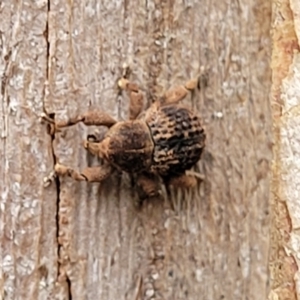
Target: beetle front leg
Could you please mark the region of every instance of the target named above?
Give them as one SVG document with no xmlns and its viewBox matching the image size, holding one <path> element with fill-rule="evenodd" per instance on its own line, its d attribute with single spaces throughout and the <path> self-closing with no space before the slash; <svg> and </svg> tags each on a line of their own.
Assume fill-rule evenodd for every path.
<svg viewBox="0 0 300 300">
<path fill-rule="evenodd" d="M 102 166 L 92 167 L 85 168 L 83 171 L 79 172 L 67 166 L 60 164 L 56 164 L 55 167 L 55 172 L 57 176 L 68 176 L 72 178 L 77 181 L 99 182 L 100 182 L 107 178 L 112 172 L 112 168 L 111 166 L 107 164 Z"/>
<path fill-rule="evenodd" d="M 143 108 L 143 96 L 138 87 L 137 84 L 130 82 L 127 78 L 123 77 L 118 81 L 118 85 L 120 89 L 126 90 L 128 95 L 130 99 L 129 110 L 129 119 L 134 121 L 141 112 Z"/>
<path fill-rule="evenodd" d="M 110 127 L 116 123 L 116 120 L 106 113 L 101 110 L 92 110 L 84 113 L 78 116 L 70 118 L 64 121 L 59 121 L 57 122 L 53 119 L 52 119 L 44 113 L 41 116 L 41 118 L 50 124 L 50 132 L 55 133 L 53 132 L 58 131 L 62 128 L 71 126 L 81 122 L 88 126 L 94 125 L 99 126 L 103 126 Z"/>
</svg>

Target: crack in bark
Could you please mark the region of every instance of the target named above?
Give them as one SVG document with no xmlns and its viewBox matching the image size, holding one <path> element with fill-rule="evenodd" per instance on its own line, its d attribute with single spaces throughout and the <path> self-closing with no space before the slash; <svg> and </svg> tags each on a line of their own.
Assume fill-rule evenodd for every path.
<svg viewBox="0 0 300 300">
<path fill-rule="evenodd" d="M 71 285 L 71 280 L 66 272 L 63 267 L 65 265 L 62 260 L 61 255 L 63 244 L 59 239 L 60 229 L 60 208 L 61 204 L 60 193 L 60 180 L 58 176 L 55 176 L 54 181 L 56 188 L 56 228 L 57 250 L 57 255 L 58 259 L 57 264 L 57 281 L 60 281 L 61 278 L 64 278 L 67 286 L 67 294 L 68 300 L 72 300 Z M 47 5 L 47 20 L 44 35 L 46 42 L 47 46 L 46 53 L 46 82 L 43 93 L 43 111 L 51 118 L 55 121 L 55 113 L 50 114 L 46 112 L 45 101 L 47 85 L 49 85 L 50 71 L 50 50 L 49 27 L 49 14 L 51 9 L 51 5 L 50 0 L 48 0 Z M 48 132 L 51 138 L 51 151 L 53 162 L 53 168 L 57 162 L 57 158 L 55 154 L 54 142 L 55 138 L 55 133 Z"/>
<path fill-rule="evenodd" d="M 7 121 L 8 114 L 7 112 L 10 100 L 10 99 L 6 92 L 8 74 L 11 67 L 11 60 L 12 50 L 10 49 L 6 55 L 4 57 L 5 62 L 5 67 L 0 79 L 1 79 L 1 92 L 0 90 L 2 97 L 2 112 L 3 126 L 3 130 L 1 134 L 1 138 L 5 139 L 7 137 L 8 127 L 8 119 Z M 4 146 L 5 148 L 5 143 Z"/>
<path fill-rule="evenodd" d="M 10 63 L 11 56 L 12 54 L 12 50 L 10 49 L 6 55 L 4 57 L 5 63 L 6 61 L 5 67 L 3 73 L 1 77 L 1 93 L 4 99 L 6 87 L 8 75 L 8 71 Z"/>
<path fill-rule="evenodd" d="M 61 204 L 60 193 L 60 181 L 59 176 L 55 176 L 54 178 L 54 182 L 56 187 L 56 197 L 57 195 L 56 202 L 56 228 L 57 250 L 57 254 L 58 258 L 57 265 L 58 263 L 57 274 L 57 279 L 59 282 L 63 278 L 65 281 L 67 285 L 67 292 L 68 300 L 72 300 L 71 285 L 71 280 L 68 275 L 64 268 L 66 264 L 64 260 L 62 259 L 61 255 L 62 249 L 64 246 L 62 242 L 60 240 L 60 225 L 61 227 L 60 218 L 60 208 Z M 51 152 L 53 160 L 53 163 L 54 167 L 57 162 L 58 162 L 55 154 L 54 143 L 55 137 L 55 133 L 49 133 L 51 132 L 47 133 L 50 135 L 51 139 Z M 55 114 L 51 114 L 48 116 L 54 119 L 55 119 Z"/>
</svg>

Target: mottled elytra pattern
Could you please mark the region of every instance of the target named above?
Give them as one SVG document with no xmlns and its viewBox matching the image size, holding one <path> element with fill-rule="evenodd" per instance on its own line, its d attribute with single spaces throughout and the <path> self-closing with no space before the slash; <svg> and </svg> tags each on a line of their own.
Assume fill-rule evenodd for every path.
<svg viewBox="0 0 300 300">
<path fill-rule="evenodd" d="M 190 110 L 182 106 L 175 104 L 170 104 L 153 110 L 145 116 L 145 120 L 151 131 L 154 144 L 153 162 L 151 168 L 152 171 L 162 176 L 166 177 L 178 174 L 179 175 L 183 173 L 197 163 L 201 156 L 202 151 L 204 147 L 205 138 L 205 134 L 198 117 Z"/>
</svg>

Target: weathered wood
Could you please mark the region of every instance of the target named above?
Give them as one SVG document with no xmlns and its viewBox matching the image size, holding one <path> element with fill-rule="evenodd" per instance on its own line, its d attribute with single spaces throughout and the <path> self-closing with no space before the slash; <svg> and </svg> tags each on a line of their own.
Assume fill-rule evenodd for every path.
<svg viewBox="0 0 300 300">
<path fill-rule="evenodd" d="M 286 299 L 300 299 L 299 278 L 299 215 L 300 210 L 299 201 L 299 127 L 300 123 L 299 104 L 299 74 L 300 66 L 299 45 L 300 23 L 300 6 L 298 1 L 288 0 L 283 0 L 274 3 L 273 17 L 274 21 L 273 38 L 273 49 L 272 66 L 273 72 L 272 101 L 274 121 L 274 133 L 275 140 L 271 205 L 272 215 L 270 259 L 271 287 L 269 300 Z"/>
<path fill-rule="evenodd" d="M 0 229 L 1 241 L 1 299 L 38 299 L 40 294 L 44 300 L 55 283 L 57 271 L 56 210 L 57 193 L 54 189 L 43 189 L 43 178 L 53 166 L 53 160 L 50 136 L 45 133 L 45 129 L 39 122 L 39 114 L 43 111 L 45 90 L 47 62 L 47 42 L 45 33 L 47 25 L 47 6 L 44 1 L 26 2 L 13 1 L 7 0 L 0 3 L 0 53 L 1 99 L 0 114 L 1 148 L 0 152 L 1 160 L 1 177 L 0 190 L 1 200 Z"/>
<path fill-rule="evenodd" d="M 5 135 L 1 140 L 1 211 L 2 290 L 8 299 L 69 299 L 116 299 L 265 299 L 268 293 L 269 203 L 272 122 L 269 98 L 271 76 L 269 64 L 271 3 L 263 0 L 247 1 L 145 1 L 50 1 L 49 5 L 42 1 L 19 4 L 6 0 L 1 15 L 7 16 L 0 21 L 2 44 L 0 70 L 7 80 L 2 80 L 1 109 L 1 130 Z M 61 119 L 81 113 L 94 106 L 98 106 L 119 119 L 128 117 L 128 100 L 126 95 L 121 96 L 117 88 L 117 81 L 121 75 L 123 62 L 129 64 L 133 71 L 131 78 L 140 85 L 148 103 L 172 85 L 182 83 L 198 74 L 203 66 L 208 70 L 208 86 L 185 101 L 200 112 L 207 132 L 207 148 L 198 167 L 205 175 L 205 181 L 193 191 L 173 192 L 170 199 L 146 202 L 140 210 L 134 206 L 135 193 L 128 175 L 114 175 L 101 185 L 75 182 L 67 178 L 61 178 L 48 187 L 43 189 L 43 177 L 53 169 L 54 159 L 78 169 L 99 162 L 86 153 L 80 142 L 96 128 L 87 128 L 80 124 L 56 134 L 53 142 L 47 133 L 45 125 L 39 123 L 36 116 L 44 110 Z"/>
</svg>

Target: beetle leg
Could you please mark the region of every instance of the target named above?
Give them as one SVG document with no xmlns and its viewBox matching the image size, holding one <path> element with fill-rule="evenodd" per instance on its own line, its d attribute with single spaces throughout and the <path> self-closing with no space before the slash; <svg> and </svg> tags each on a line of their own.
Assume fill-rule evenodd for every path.
<svg viewBox="0 0 300 300">
<path fill-rule="evenodd" d="M 195 187 L 197 183 L 197 179 L 202 181 L 204 180 L 204 176 L 202 174 L 195 172 L 191 171 L 187 171 L 186 173 L 179 176 L 173 177 L 168 180 L 168 184 L 171 185 L 175 187 L 187 188 L 191 188 Z"/>
<path fill-rule="evenodd" d="M 207 85 L 207 75 L 205 71 L 203 70 L 201 75 L 200 75 L 196 78 L 192 79 L 188 81 L 183 85 L 171 87 L 168 91 L 166 91 L 161 100 L 163 104 L 177 103 L 178 102 L 184 99 L 188 94 L 188 93 Z"/>
<path fill-rule="evenodd" d="M 74 125 L 82 121 L 85 125 L 89 126 L 93 125 L 110 127 L 116 123 L 116 119 L 115 121 L 110 115 L 106 113 L 101 110 L 92 110 L 86 112 L 81 115 L 71 118 L 65 121 L 60 121 L 56 122 L 44 113 L 41 116 L 41 118 L 50 124 L 51 128 L 51 132 L 59 131 L 60 128 L 67 127 Z"/>
<path fill-rule="evenodd" d="M 154 175 L 150 174 L 142 173 L 144 174 L 140 174 L 137 179 L 137 184 L 139 192 L 139 195 L 141 199 L 149 198 L 150 197 L 154 197 L 159 195 L 158 188 L 157 179 Z"/>
<path fill-rule="evenodd" d="M 82 172 L 78 172 L 71 168 L 67 166 L 65 166 L 61 164 L 56 164 L 55 167 L 55 171 L 56 175 L 61 176 L 68 176 L 72 178 L 77 181 L 99 182 L 100 182 L 107 178 L 112 172 L 112 168 L 110 165 L 106 164 L 102 166 L 92 167 L 85 168 Z"/>
<path fill-rule="evenodd" d="M 134 121 L 141 112 L 143 108 L 143 96 L 141 92 L 140 92 L 137 84 L 130 82 L 127 78 L 123 77 L 118 81 L 118 85 L 120 89 L 126 90 L 130 100 L 129 109 L 129 119 Z"/>
</svg>

